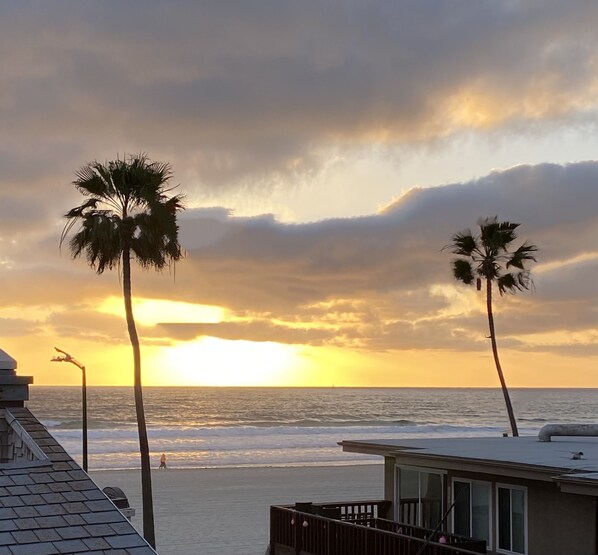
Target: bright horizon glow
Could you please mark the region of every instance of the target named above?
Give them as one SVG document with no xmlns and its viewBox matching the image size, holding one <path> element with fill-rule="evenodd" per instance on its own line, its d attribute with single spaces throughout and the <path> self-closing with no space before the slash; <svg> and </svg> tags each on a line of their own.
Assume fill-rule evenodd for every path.
<svg viewBox="0 0 598 555">
<path fill-rule="evenodd" d="M 151 336 L 141 337 L 143 385 L 151 386 L 268 387 L 499 387 L 489 346 L 477 352 L 460 353 L 443 350 L 368 351 L 328 346 L 291 345 L 269 341 L 226 340 L 207 336 L 185 342 L 179 340 L 164 346 L 164 340 L 155 340 Z M 55 338 L 46 345 L 36 345 L 33 349 L 25 337 L 13 344 L 7 343 L 2 347 L 19 361 L 19 372 L 26 375 L 32 373 L 28 368 L 39 367 L 39 359 L 47 363 L 35 382 L 41 385 L 77 385 L 81 375 L 68 366 L 48 363 L 55 345 L 70 352 L 88 368 L 88 384 L 132 386 L 132 352 L 127 337 L 121 297 L 110 296 L 98 305 L 97 312 L 122 317 L 123 342 L 119 344 L 105 345 L 89 340 L 73 342 Z M 518 353 L 502 348 L 501 355 L 509 387 L 581 387 L 598 387 L 598 380 L 591 365 L 580 365 L 574 379 L 559 372 L 564 358 L 546 353 L 528 353 L 526 367 L 521 367 Z M 164 321 L 218 323 L 224 320 L 228 311 L 216 306 L 141 298 L 133 303 L 138 324 L 151 328 Z M 430 296 L 445 299 L 448 303 L 441 316 L 446 317 L 469 313 L 484 313 L 483 298 L 470 288 L 457 287 L 453 284 L 434 284 L 429 287 Z M 596 339 L 595 333 L 571 332 L 556 332 L 548 334 L 530 334 L 523 336 L 531 345 L 590 345 Z M 486 329 L 480 329 L 481 340 Z"/>
<path fill-rule="evenodd" d="M 142 373 L 144 386 L 291 387 L 449 387 L 497 388 L 499 384 L 489 347 L 476 352 L 427 351 L 423 350 L 376 352 L 354 351 L 331 347 L 292 346 L 266 342 L 262 343 L 205 338 L 194 342 L 161 346 L 142 341 Z M 35 375 L 35 385 L 80 385 L 80 372 L 74 366 L 49 362 L 55 345 L 68 351 L 86 366 L 89 386 L 131 386 L 133 382 L 132 350 L 127 343 L 107 346 L 94 342 L 61 342 L 58 337 L 32 346 L 27 340 L 20 338 L 4 343 L 2 348 L 18 361 L 18 375 Z M 561 372 L 571 361 L 568 357 L 545 353 L 527 352 L 525 365 L 521 367 L 519 352 L 502 349 L 501 358 L 509 387 L 528 388 L 540 387 L 551 388 L 598 388 L 598 380 L 594 365 L 582 360 L 576 361 L 576 373 Z"/>
<path fill-rule="evenodd" d="M 210 337 L 206 337 L 189 343 L 178 343 L 171 347 L 162 348 L 151 365 L 156 369 L 150 372 L 149 380 L 159 380 L 161 376 L 155 373 L 168 367 L 168 381 L 174 385 L 220 386 L 262 386 L 275 384 L 287 385 L 293 382 L 291 377 L 285 379 L 285 374 L 298 372 L 301 366 L 296 347 L 270 342 L 228 341 Z"/>
</svg>

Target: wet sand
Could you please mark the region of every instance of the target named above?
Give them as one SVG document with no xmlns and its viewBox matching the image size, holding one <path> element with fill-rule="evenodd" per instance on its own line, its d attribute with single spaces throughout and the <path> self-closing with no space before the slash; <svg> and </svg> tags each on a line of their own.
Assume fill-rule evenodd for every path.
<svg viewBox="0 0 598 555">
<path fill-rule="evenodd" d="M 152 471 L 158 552 L 162 555 L 264 555 L 269 538 L 269 507 L 273 504 L 291 504 L 298 501 L 329 501 L 381 499 L 383 490 L 383 465 L 377 464 L 363 466 L 203 469 L 184 470 L 172 469 Z M 140 471 L 91 471 L 91 476 L 100 487 L 117 486 L 123 490 L 136 511 L 133 524 L 141 531 Z"/>
</svg>

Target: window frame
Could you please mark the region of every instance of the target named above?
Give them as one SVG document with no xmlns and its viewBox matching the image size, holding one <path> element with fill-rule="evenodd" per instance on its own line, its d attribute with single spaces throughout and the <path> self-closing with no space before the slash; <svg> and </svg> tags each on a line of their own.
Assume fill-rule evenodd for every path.
<svg viewBox="0 0 598 555">
<path fill-rule="evenodd" d="M 498 553 L 510 555 L 528 555 L 528 488 L 525 486 L 516 485 L 504 483 L 496 483 L 494 491 L 495 493 L 495 526 L 496 552 Z M 523 553 L 503 549 L 499 547 L 500 524 L 499 519 L 499 488 L 511 490 L 511 492 L 514 490 L 523 492 L 523 507 L 524 549 Z M 513 516 L 512 505 L 512 494 L 510 494 L 510 512 L 511 548 L 513 544 L 513 532 L 512 520 Z"/>
<path fill-rule="evenodd" d="M 396 463 L 394 477 L 394 520 L 399 523 L 400 493 L 400 471 L 403 470 L 417 471 L 419 475 L 423 472 L 431 474 L 435 474 L 441 476 L 441 489 L 442 493 L 441 506 L 441 513 L 444 514 L 448 497 L 447 492 L 447 471 L 442 469 L 405 465 Z M 418 522 L 415 526 L 421 527 L 422 514 L 421 507 L 421 479 L 418 474 Z"/>
<path fill-rule="evenodd" d="M 455 482 L 467 483 L 470 487 L 470 508 L 469 537 L 473 538 L 472 532 L 473 524 L 473 484 L 480 484 L 488 487 L 489 498 L 488 503 L 488 535 L 487 550 L 491 551 L 494 544 L 493 531 L 493 526 L 492 528 L 494 514 L 493 491 L 493 483 L 489 481 L 478 480 L 453 476 L 451 479 L 451 486 L 450 495 L 451 503 L 455 503 Z M 454 506 L 451 512 L 451 529 L 455 534 L 455 517 Z"/>
</svg>

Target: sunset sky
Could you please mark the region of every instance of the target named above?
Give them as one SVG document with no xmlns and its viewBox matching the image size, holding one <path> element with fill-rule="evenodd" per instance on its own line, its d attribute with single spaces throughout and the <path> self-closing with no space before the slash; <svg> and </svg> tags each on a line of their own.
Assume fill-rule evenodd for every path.
<svg viewBox="0 0 598 555">
<path fill-rule="evenodd" d="M 480 217 L 493 216 L 522 223 L 519 236 L 540 246 L 539 261 L 533 268 L 535 291 L 496 299 L 496 326 L 508 385 L 598 387 L 598 5 L 586 0 L 410 0 L 351 0 L 51 1 L 3 2 L 0 16 L 0 347 L 17 359 L 20 373 L 34 376 L 36 384 L 78 384 L 81 377 L 74 366 L 49 362 L 55 345 L 72 353 L 87 366 L 90 384 L 132 384 L 132 361 L 117 270 L 100 276 L 59 248 L 64 213 L 82 200 L 71 184 L 76 170 L 91 160 L 105 161 L 127 153 L 147 152 L 153 160 L 170 161 L 188 209 L 180 216 L 181 243 L 187 255 L 172 272 L 154 273 L 135 268 L 133 279 L 146 385 L 409 386 L 499 386 L 489 347 L 484 295 L 453 281 L 445 247 L 453 233 L 474 226 Z"/>
</svg>

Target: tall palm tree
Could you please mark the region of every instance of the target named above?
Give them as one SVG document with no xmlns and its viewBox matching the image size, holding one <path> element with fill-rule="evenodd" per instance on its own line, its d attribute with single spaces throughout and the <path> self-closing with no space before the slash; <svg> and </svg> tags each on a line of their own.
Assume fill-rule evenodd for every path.
<svg viewBox="0 0 598 555">
<path fill-rule="evenodd" d="M 538 251 L 537 246 L 526 242 L 511 252 L 512 243 L 517 239 L 516 230 L 520 224 L 506 221 L 500 223 L 496 217 L 482 219 L 478 223 L 480 232 L 475 235 L 469 230 L 455 234 L 449 247 L 452 253 L 460 257 L 452 261 L 453 275 L 457 280 L 469 285 L 475 282 L 478 291 L 482 289 L 482 282 L 485 281 L 487 311 L 492 350 L 507 410 L 513 436 L 518 436 L 518 430 L 510 398 L 498 354 L 492 304 L 493 283 L 497 286 L 500 295 L 529 289 L 533 284 L 529 271 L 526 267 L 527 262 L 536 261 L 534 253 Z"/>
<path fill-rule="evenodd" d="M 143 534 L 149 544 L 155 547 L 155 535 L 149 450 L 142 391 L 140 346 L 132 306 L 131 277 L 131 259 L 135 260 L 144 268 L 152 267 L 159 270 L 182 257 L 178 236 L 177 214 L 182 208 L 182 197 L 178 195 L 169 195 L 173 189 L 167 186 L 173 174 L 169 163 L 151 162 L 144 153 L 102 163 L 95 161 L 87 164 L 79 170 L 73 183 L 76 188 L 87 200 L 64 215 L 67 220 L 60 241 L 61 245 L 78 222 L 80 228 L 71 236 L 68 244 L 73 258 L 83 257 L 98 274 L 118 267 L 122 267 L 122 284 L 127 326 L 133 351 L 134 373 L 134 393 L 140 448 L 143 515 Z"/>
</svg>

